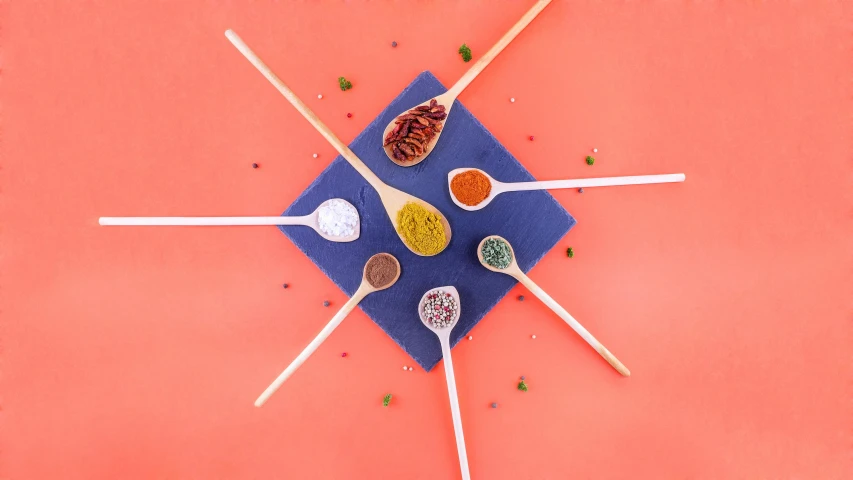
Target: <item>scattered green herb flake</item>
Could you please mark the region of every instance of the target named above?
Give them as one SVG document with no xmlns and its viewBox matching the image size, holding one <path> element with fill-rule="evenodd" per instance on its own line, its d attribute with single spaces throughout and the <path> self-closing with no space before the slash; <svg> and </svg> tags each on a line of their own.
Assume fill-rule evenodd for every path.
<svg viewBox="0 0 853 480">
<path fill-rule="evenodd" d="M 586 163 L 589 165 L 593 165 L 595 161 L 595 158 L 591 156 L 586 156 Z"/>
<path fill-rule="evenodd" d="M 569 258 L 573 258 L 574 256 L 574 252 L 572 247 L 568 247 L 567 251 L 567 255 Z"/>
<path fill-rule="evenodd" d="M 469 62 L 472 58 L 472 53 L 470 48 L 465 44 L 459 47 L 458 52 L 461 55 L 464 62 Z"/>
<path fill-rule="evenodd" d="M 352 88 L 352 83 L 349 81 L 344 77 L 340 77 L 338 78 L 340 89 L 343 91 L 345 91 Z"/>
<path fill-rule="evenodd" d="M 392 397 L 392 394 L 388 393 L 390 394 L 386 394 L 383 398 L 383 407 L 388 407 Z"/>
<path fill-rule="evenodd" d="M 524 380 L 520 380 L 517 387 L 519 389 L 518 390 L 526 392 L 528 391 L 528 387 Z"/>
</svg>

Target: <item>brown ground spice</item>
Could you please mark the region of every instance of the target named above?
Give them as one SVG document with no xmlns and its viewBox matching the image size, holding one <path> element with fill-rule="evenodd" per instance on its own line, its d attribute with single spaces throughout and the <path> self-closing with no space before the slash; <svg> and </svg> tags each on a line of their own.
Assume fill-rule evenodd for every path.
<svg viewBox="0 0 853 480">
<path fill-rule="evenodd" d="M 366 273 L 366 278 L 369 284 L 375 288 L 381 288 L 386 286 L 397 276 L 398 270 L 398 265 L 395 259 L 390 254 L 380 254 L 371 258 L 368 262 L 365 269 Z"/>
<path fill-rule="evenodd" d="M 458 174 L 451 180 L 451 189 L 455 197 L 461 202 L 470 206 L 475 206 L 489 196 L 492 187 L 488 177 L 476 170 L 471 170 Z"/>
</svg>

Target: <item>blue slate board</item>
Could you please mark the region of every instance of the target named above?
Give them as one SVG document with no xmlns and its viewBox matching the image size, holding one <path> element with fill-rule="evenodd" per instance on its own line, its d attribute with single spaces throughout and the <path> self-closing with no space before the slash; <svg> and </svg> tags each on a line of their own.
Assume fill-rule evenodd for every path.
<svg viewBox="0 0 853 480">
<path fill-rule="evenodd" d="M 533 177 L 462 104 L 454 105 L 437 146 L 426 160 L 414 167 L 402 168 L 389 161 L 381 147 L 383 129 L 400 111 L 445 92 L 446 88 L 430 72 L 422 72 L 349 146 L 385 183 L 428 201 L 445 215 L 452 227 L 452 239 L 445 251 L 434 257 L 420 257 L 413 254 L 402 244 L 375 190 L 339 155 L 283 214 L 288 215 L 306 215 L 328 198 L 343 198 L 357 207 L 361 218 L 361 236 L 356 242 L 336 243 L 325 241 L 312 230 L 298 227 L 279 227 L 336 285 L 351 296 L 360 284 L 364 264 L 370 256 L 380 252 L 390 252 L 400 261 L 402 272 L 398 282 L 387 290 L 371 294 L 361 302 L 360 308 L 419 364 L 429 372 L 442 357 L 438 339 L 418 320 L 417 305 L 424 292 L 435 287 L 453 284 L 460 292 L 461 316 L 452 333 L 453 346 L 478 323 L 517 282 L 510 277 L 485 270 L 477 260 L 476 247 L 485 236 L 499 234 L 511 242 L 522 271 L 528 272 L 575 224 L 574 218 L 547 192 L 537 191 L 501 195 L 479 212 L 466 212 L 453 204 L 448 190 L 447 173 L 456 167 L 480 167 L 499 181 L 531 181 Z"/>
</svg>

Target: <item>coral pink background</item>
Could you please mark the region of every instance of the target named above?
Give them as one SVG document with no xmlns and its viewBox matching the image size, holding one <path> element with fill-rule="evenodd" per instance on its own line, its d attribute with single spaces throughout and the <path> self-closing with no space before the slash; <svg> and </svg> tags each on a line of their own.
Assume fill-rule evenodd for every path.
<svg viewBox="0 0 853 480">
<path fill-rule="evenodd" d="M 481 56 L 533 2 L 100 2 L 2 2 L 2 169 L 0 173 L 0 317 L 2 321 L 2 477 L 18 479 L 93 478 L 389 478 L 414 479 L 457 478 L 458 469 L 443 370 L 402 372 L 413 361 L 359 311 L 353 313 L 262 410 L 252 401 L 333 315 L 320 302 L 342 305 L 346 298 L 276 228 L 107 228 L 97 226 L 98 215 L 279 214 L 334 157 L 332 149 L 223 37 L 225 28 L 234 28 L 344 141 L 350 140 L 420 71 L 429 69 L 449 86 L 467 69 L 454 51 L 464 41 Z M 472 475 L 478 479 L 839 478 L 851 476 L 851 228 L 851 37 L 850 2 L 609 2 L 555 0 L 461 96 L 461 100 L 539 179 L 686 172 L 685 184 L 553 192 L 580 222 L 530 276 L 599 337 L 634 373 L 623 380 L 541 303 L 520 286 L 453 352 Z M 340 74 L 356 85 L 345 94 L 336 89 Z M 600 149 L 594 168 L 582 161 L 593 146 Z M 526 374 L 531 391 L 515 391 L 515 380 Z M 395 394 L 390 409 L 379 404 L 386 391 Z"/>
</svg>

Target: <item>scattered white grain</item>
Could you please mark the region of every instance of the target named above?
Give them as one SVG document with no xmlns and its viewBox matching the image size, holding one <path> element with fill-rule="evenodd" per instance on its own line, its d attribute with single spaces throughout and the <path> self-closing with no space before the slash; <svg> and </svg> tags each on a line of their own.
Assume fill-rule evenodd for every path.
<svg viewBox="0 0 853 480">
<path fill-rule="evenodd" d="M 321 207 L 318 216 L 318 222 L 321 231 L 327 235 L 339 237 L 352 235 L 355 231 L 355 227 L 358 222 L 359 218 L 358 212 L 349 204 L 341 200 L 333 199 Z"/>
<path fill-rule="evenodd" d="M 597 148 L 593 148 L 593 152 L 596 153 L 598 152 L 598 149 Z"/>
<path fill-rule="evenodd" d="M 323 95 L 322 94 L 318 94 L 318 99 L 322 99 L 323 97 Z"/>
<path fill-rule="evenodd" d="M 515 98 L 513 97 L 514 98 L 510 98 L 510 102 L 513 103 L 515 102 Z"/>
<path fill-rule="evenodd" d="M 314 153 L 313 156 L 313 158 L 316 158 L 314 159 L 318 158 L 318 154 L 316 153 Z"/>
<path fill-rule="evenodd" d="M 473 336 L 469 336 L 468 339 L 469 340 L 473 340 Z"/>
<path fill-rule="evenodd" d="M 404 365 L 403 368 L 404 371 L 408 370 L 408 367 Z"/>
<path fill-rule="evenodd" d="M 532 339 L 536 339 L 536 335 L 535 334 L 531 336 Z"/>
<path fill-rule="evenodd" d="M 413 367 L 408 367 L 409 372 L 410 371 L 413 371 Z"/>
</svg>

